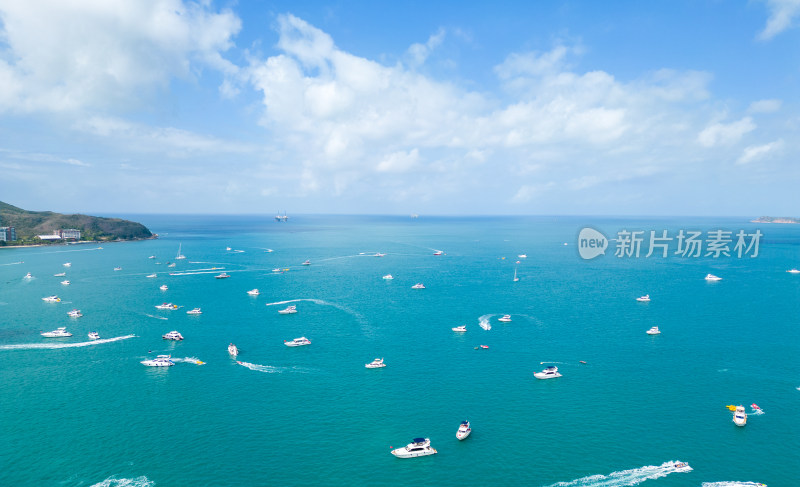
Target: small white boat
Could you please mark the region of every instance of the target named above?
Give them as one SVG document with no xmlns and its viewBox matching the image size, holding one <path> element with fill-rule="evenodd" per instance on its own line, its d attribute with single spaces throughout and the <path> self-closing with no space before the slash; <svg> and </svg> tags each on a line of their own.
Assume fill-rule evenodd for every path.
<svg viewBox="0 0 800 487">
<path fill-rule="evenodd" d="M 221 273 L 215 276 L 216 279 L 222 279 L 230 277 L 229 275 L 224 272 Z"/>
<path fill-rule="evenodd" d="M 411 458 L 436 454 L 436 450 L 430 446 L 430 440 L 427 438 L 415 438 L 406 446 L 392 450 L 391 453 L 398 458 Z"/>
<path fill-rule="evenodd" d="M 463 440 L 469 436 L 471 432 L 470 422 L 465 420 L 461 422 L 456 434 L 456 438 L 459 440 Z"/>
<path fill-rule="evenodd" d="M 272 272 L 276 273 L 280 273 L 282 270 L 279 268 L 275 268 L 271 270 L 273 271 Z"/>
<path fill-rule="evenodd" d="M 739 404 L 736 408 L 733 415 L 733 422 L 738 426 L 742 427 L 746 425 L 747 419 L 747 415 L 743 406 Z"/>
<path fill-rule="evenodd" d="M 42 300 L 46 302 L 60 302 L 61 300 L 58 296 L 54 295 L 50 295 L 52 296 L 43 297 Z"/>
<path fill-rule="evenodd" d="M 392 280 L 393 278 L 394 277 L 390 274 L 388 274 L 384 276 L 383 275 L 382 279 L 387 280 Z"/>
<path fill-rule="evenodd" d="M 226 251 L 231 251 L 232 249 L 232 248 L 228 246 L 227 248 L 226 246 Z"/>
<path fill-rule="evenodd" d="M 202 314 L 201 308 L 194 308 L 191 310 L 189 310 L 185 313 L 192 315 L 198 315 Z"/>
<path fill-rule="evenodd" d="M 174 310 L 178 309 L 178 306 L 172 303 L 162 303 L 161 305 L 158 305 L 154 306 L 158 309 L 163 310 Z"/>
<path fill-rule="evenodd" d="M 371 363 L 365 364 L 366 369 L 367 368 L 381 368 L 387 366 L 384 362 L 383 358 L 375 358 Z"/>
<path fill-rule="evenodd" d="M 651 335 L 656 335 L 661 333 L 658 327 L 659 326 L 654 326 L 645 332 L 648 334 Z"/>
<path fill-rule="evenodd" d="M 258 289 L 254 289 L 247 291 L 247 295 L 248 294 L 252 296 L 258 296 L 260 293 Z"/>
<path fill-rule="evenodd" d="M 280 314 L 292 314 L 297 312 L 296 307 L 295 305 L 291 305 L 286 308 L 277 312 Z"/>
<path fill-rule="evenodd" d="M 150 274 L 145 277 L 149 278 L 156 278 L 157 276 L 157 274 L 155 273 L 151 274 Z"/>
<path fill-rule="evenodd" d="M 710 281 L 718 281 L 722 280 L 722 278 L 709 273 L 709 274 L 706 275 L 705 280 Z"/>
<path fill-rule="evenodd" d="M 31 273 L 29 272 L 22 278 L 27 279 L 32 279 L 33 277 Z"/>
<path fill-rule="evenodd" d="M 376 257 L 383 257 L 387 255 L 385 253 L 381 253 L 379 252 L 373 255 Z"/>
<path fill-rule="evenodd" d="M 61 273 L 54 274 L 54 277 L 62 277 L 66 276 L 66 273 L 65 272 L 61 272 Z"/>
<path fill-rule="evenodd" d="M 99 339 L 100 337 L 99 333 L 95 331 L 88 333 L 88 338 L 94 340 Z"/>
<path fill-rule="evenodd" d="M 167 267 L 172 268 L 176 267 L 176 263 L 169 263 Z"/>
<path fill-rule="evenodd" d="M 800 270 L 797 269 L 797 268 L 793 268 L 791 269 L 786 271 L 786 272 L 794 274 L 800 274 Z"/>
<path fill-rule="evenodd" d="M 152 255 L 147 258 L 151 259 L 155 259 L 157 257 L 154 255 Z"/>
<path fill-rule="evenodd" d="M 527 255 L 525 254 L 520 254 L 519 253 L 518 258 L 523 259 L 527 258 Z"/>
<path fill-rule="evenodd" d="M 80 310 L 76 309 L 73 309 L 67 313 L 69 317 L 77 318 L 83 316 Z"/>
<path fill-rule="evenodd" d="M 71 267 L 71 263 L 69 262 L 67 262 L 62 265 L 65 267 Z"/>
<path fill-rule="evenodd" d="M 172 331 L 162 335 L 163 339 L 180 341 L 184 339 L 182 335 L 177 331 Z"/>
<path fill-rule="evenodd" d="M 175 365 L 171 359 L 171 355 L 159 355 L 154 359 L 149 359 L 140 362 L 146 366 L 157 367 L 164 367 L 171 366 Z"/>
<path fill-rule="evenodd" d="M 649 302 L 650 300 L 649 294 L 647 295 L 646 295 L 636 298 L 637 301 L 642 302 Z"/>
<path fill-rule="evenodd" d="M 162 285 L 158 288 L 163 291 L 164 291 L 168 290 L 168 286 L 166 285 Z"/>
<path fill-rule="evenodd" d="M 122 267 L 116 267 L 115 266 L 114 271 L 121 271 L 122 269 Z"/>
<path fill-rule="evenodd" d="M 304 337 L 298 337 L 300 338 L 296 338 L 291 341 L 284 341 L 285 346 L 294 347 L 308 345 L 310 345 L 310 340 Z"/>
<path fill-rule="evenodd" d="M 177 260 L 181 260 L 186 258 L 181 252 L 181 248 L 182 244 L 183 243 L 179 244 L 179 249 L 177 254 L 175 258 Z"/>
<path fill-rule="evenodd" d="M 421 283 L 417 283 L 410 288 L 415 289 L 425 289 L 425 286 Z"/>
<path fill-rule="evenodd" d="M 236 357 L 238 355 L 239 351 L 235 344 L 231 343 L 230 343 L 228 347 L 228 352 L 232 357 Z"/>
<path fill-rule="evenodd" d="M 63 285 L 69 285 L 72 283 L 68 280 L 65 280 L 60 282 Z"/>
<path fill-rule="evenodd" d="M 66 327 L 60 327 L 53 331 L 40 333 L 42 337 L 71 337 L 72 334 L 66 331 Z"/>
<path fill-rule="evenodd" d="M 307 260 L 301 264 L 306 266 L 311 265 L 311 261 L 310 260 Z"/>
<path fill-rule="evenodd" d="M 510 315 L 505 315 L 500 318 L 498 318 L 498 321 L 503 322 L 510 322 L 512 321 Z"/>
<path fill-rule="evenodd" d="M 555 366 L 549 366 L 542 370 L 544 371 L 533 373 L 534 377 L 538 379 L 548 379 L 560 377 L 563 375 L 558 372 L 558 368 Z"/>
<path fill-rule="evenodd" d="M 457 332 L 467 332 L 466 325 L 459 325 L 461 326 L 454 327 L 453 326 L 452 331 Z"/>
<path fill-rule="evenodd" d="M 518 282 L 519 280 L 518 276 L 517 275 L 517 270 L 515 267 L 514 273 L 513 282 Z"/>
</svg>

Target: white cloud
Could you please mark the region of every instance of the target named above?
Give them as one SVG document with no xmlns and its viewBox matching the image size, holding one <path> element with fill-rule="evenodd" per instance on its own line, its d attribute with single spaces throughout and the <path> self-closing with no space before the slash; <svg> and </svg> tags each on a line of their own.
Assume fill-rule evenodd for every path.
<svg viewBox="0 0 800 487">
<path fill-rule="evenodd" d="M 545 182 L 547 183 L 527 184 L 520 186 L 520 187 L 512 198 L 512 202 L 517 203 L 526 203 L 540 196 L 555 187 L 556 183 L 552 181 Z"/>
<path fill-rule="evenodd" d="M 749 146 L 744 149 L 741 155 L 736 162 L 737 165 L 744 165 L 753 162 L 766 159 L 783 149 L 784 143 L 782 139 L 777 140 L 763 145 L 755 146 Z"/>
<path fill-rule="evenodd" d="M 782 101 L 778 99 L 767 99 L 763 100 L 759 100 L 751 103 L 748 109 L 748 113 L 771 113 L 779 111 L 782 105 Z"/>
<path fill-rule="evenodd" d="M 418 67 L 423 65 L 432 52 L 442 43 L 445 37 L 445 33 L 444 29 L 439 29 L 436 34 L 431 35 L 425 44 L 415 43 L 408 48 L 407 55 L 409 59 L 409 64 L 413 67 Z"/>
<path fill-rule="evenodd" d="M 51 154 L 34 152 L 13 151 L 11 150 L 0 149 L 0 153 L 10 158 L 28 162 L 41 163 L 51 163 L 64 164 L 82 167 L 89 167 L 92 165 L 76 158 L 68 157 L 62 157 Z"/>
<path fill-rule="evenodd" d="M 736 142 L 745 134 L 754 130 L 756 126 L 751 117 L 744 117 L 741 120 L 727 124 L 717 122 L 713 123 L 702 130 L 699 134 L 697 138 L 698 143 L 705 147 L 712 147 L 720 145 L 729 145 Z"/>
<path fill-rule="evenodd" d="M 761 40 L 768 40 L 791 27 L 796 18 L 800 16 L 800 0 L 766 0 L 769 16 L 765 28 L 757 37 Z"/>
<path fill-rule="evenodd" d="M 406 172 L 414 168 L 419 162 L 419 150 L 415 148 L 409 152 L 403 151 L 399 151 L 388 155 L 377 165 L 376 170 L 379 172 Z"/>
</svg>

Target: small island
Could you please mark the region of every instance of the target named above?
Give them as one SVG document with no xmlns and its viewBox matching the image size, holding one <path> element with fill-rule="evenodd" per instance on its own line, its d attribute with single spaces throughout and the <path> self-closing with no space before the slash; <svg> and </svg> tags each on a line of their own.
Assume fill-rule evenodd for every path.
<svg viewBox="0 0 800 487">
<path fill-rule="evenodd" d="M 148 228 L 139 223 L 117 218 L 98 217 L 80 214 L 64 214 L 47 211 L 28 211 L 0 201 L 0 247 L 57 244 L 83 242 L 103 242 L 139 240 L 157 238 Z"/>
<path fill-rule="evenodd" d="M 752 223 L 768 223 L 791 224 L 800 224 L 800 218 L 786 217 L 776 217 L 762 216 L 754 220 L 751 220 Z"/>
</svg>

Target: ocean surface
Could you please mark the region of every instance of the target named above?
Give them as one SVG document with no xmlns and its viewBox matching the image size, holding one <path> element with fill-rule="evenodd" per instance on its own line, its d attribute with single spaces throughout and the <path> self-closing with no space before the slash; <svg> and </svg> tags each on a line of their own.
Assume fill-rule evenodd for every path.
<svg viewBox="0 0 800 487">
<path fill-rule="evenodd" d="M 448 486 L 671 486 L 798 485 L 800 468 L 800 275 L 785 272 L 800 265 L 800 225 L 754 224 L 743 218 L 441 217 L 294 216 L 285 224 L 263 216 L 181 216 L 127 215 L 160 235 L 157 240 L 0 250 L 0 486 L 352 486 L 425 485 Z M 613 239 L 620 230 L 693 230 L 762 231 L 757 258 L 686 256 L 616 257 L 612 248 L 592 261 L 578 256 L 578 232 L 588 225 Z M 398 460 L 389 452 L 420 436 L 429 438 L 438 455 Z M 749 414 L 746 427 L 735 427 L 727 405 L 745 405 Z M 145 367 L 139 361 L 170 353 L 177 365 L 166 368 Z M 564 376 L 538 381 L 532 375 L 552 363 Z M 461 420 L 470 420 L 473 432 L 464 442 L 454 437 Z M 72 338 L 43 338 L 40 333 L 64 326 Z M 293 349 L 282 343 L 304 335 L 312 345 Z M 176 329 L 186 340 L 168 342 L 160 336 Z M 240 348 L 239 365 L 226 351 L 231 341 Z M 385 358 L 385 369 L 363 367 L 375 358 Z M 163 301 L 182 306 L 173 312 L 155 309 Z M 277 314 L 290 303 L 298 306 L 296 315 Z M 63 301 L 49 304 L 40 298 L 55 294 Z M 73 307 L 83 311 L 81 319 L 66 316 Z M 92 343 L 86 336 L 96 330 L 103 340 Z M 723 278 L 716 283 L 703 280 L 708 272 Z M 678 471 L 676 462 L 688 462 L 692 471 Z M 652 325 L 662 329 L 659 336 L 645 334 Z M 186 259 L 175 261 L 179 245 Z M 231 278 L 214 279 L 223 269 Z M 203 315 L 185 314 L 201 306 Z M 466 324 L 466 334 L 450 331 Z M 648 293 L 649 304 L 635 301 Z M 508 313 L 511 323 L 496 321 Z"/>
</svg>

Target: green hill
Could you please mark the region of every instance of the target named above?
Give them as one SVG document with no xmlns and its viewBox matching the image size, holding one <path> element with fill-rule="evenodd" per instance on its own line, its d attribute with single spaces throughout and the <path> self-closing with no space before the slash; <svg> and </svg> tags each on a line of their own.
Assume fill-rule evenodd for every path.
<svg viewBox="0 0 800 487">
<path fill-rule="evenodd" d="M 26 244 L 43 243 L 35 235 L 52 234 L 59 229 L 76 229 L 81 231 L 81 241 L 131 240 L 153 238 L 153 234 L 143 225 L 139 223 L 116 218 L 108 218 L 77 214 L 63 214 L 47 211 L 38 212 L 25 210 L 0 201 L 0 227 L 7 226 L 15 228 L 17 239 L 13 244 Z M 11 244 L 11 242 L 0 242 L 0 245 L 4 244 Z"/>
</svg>

